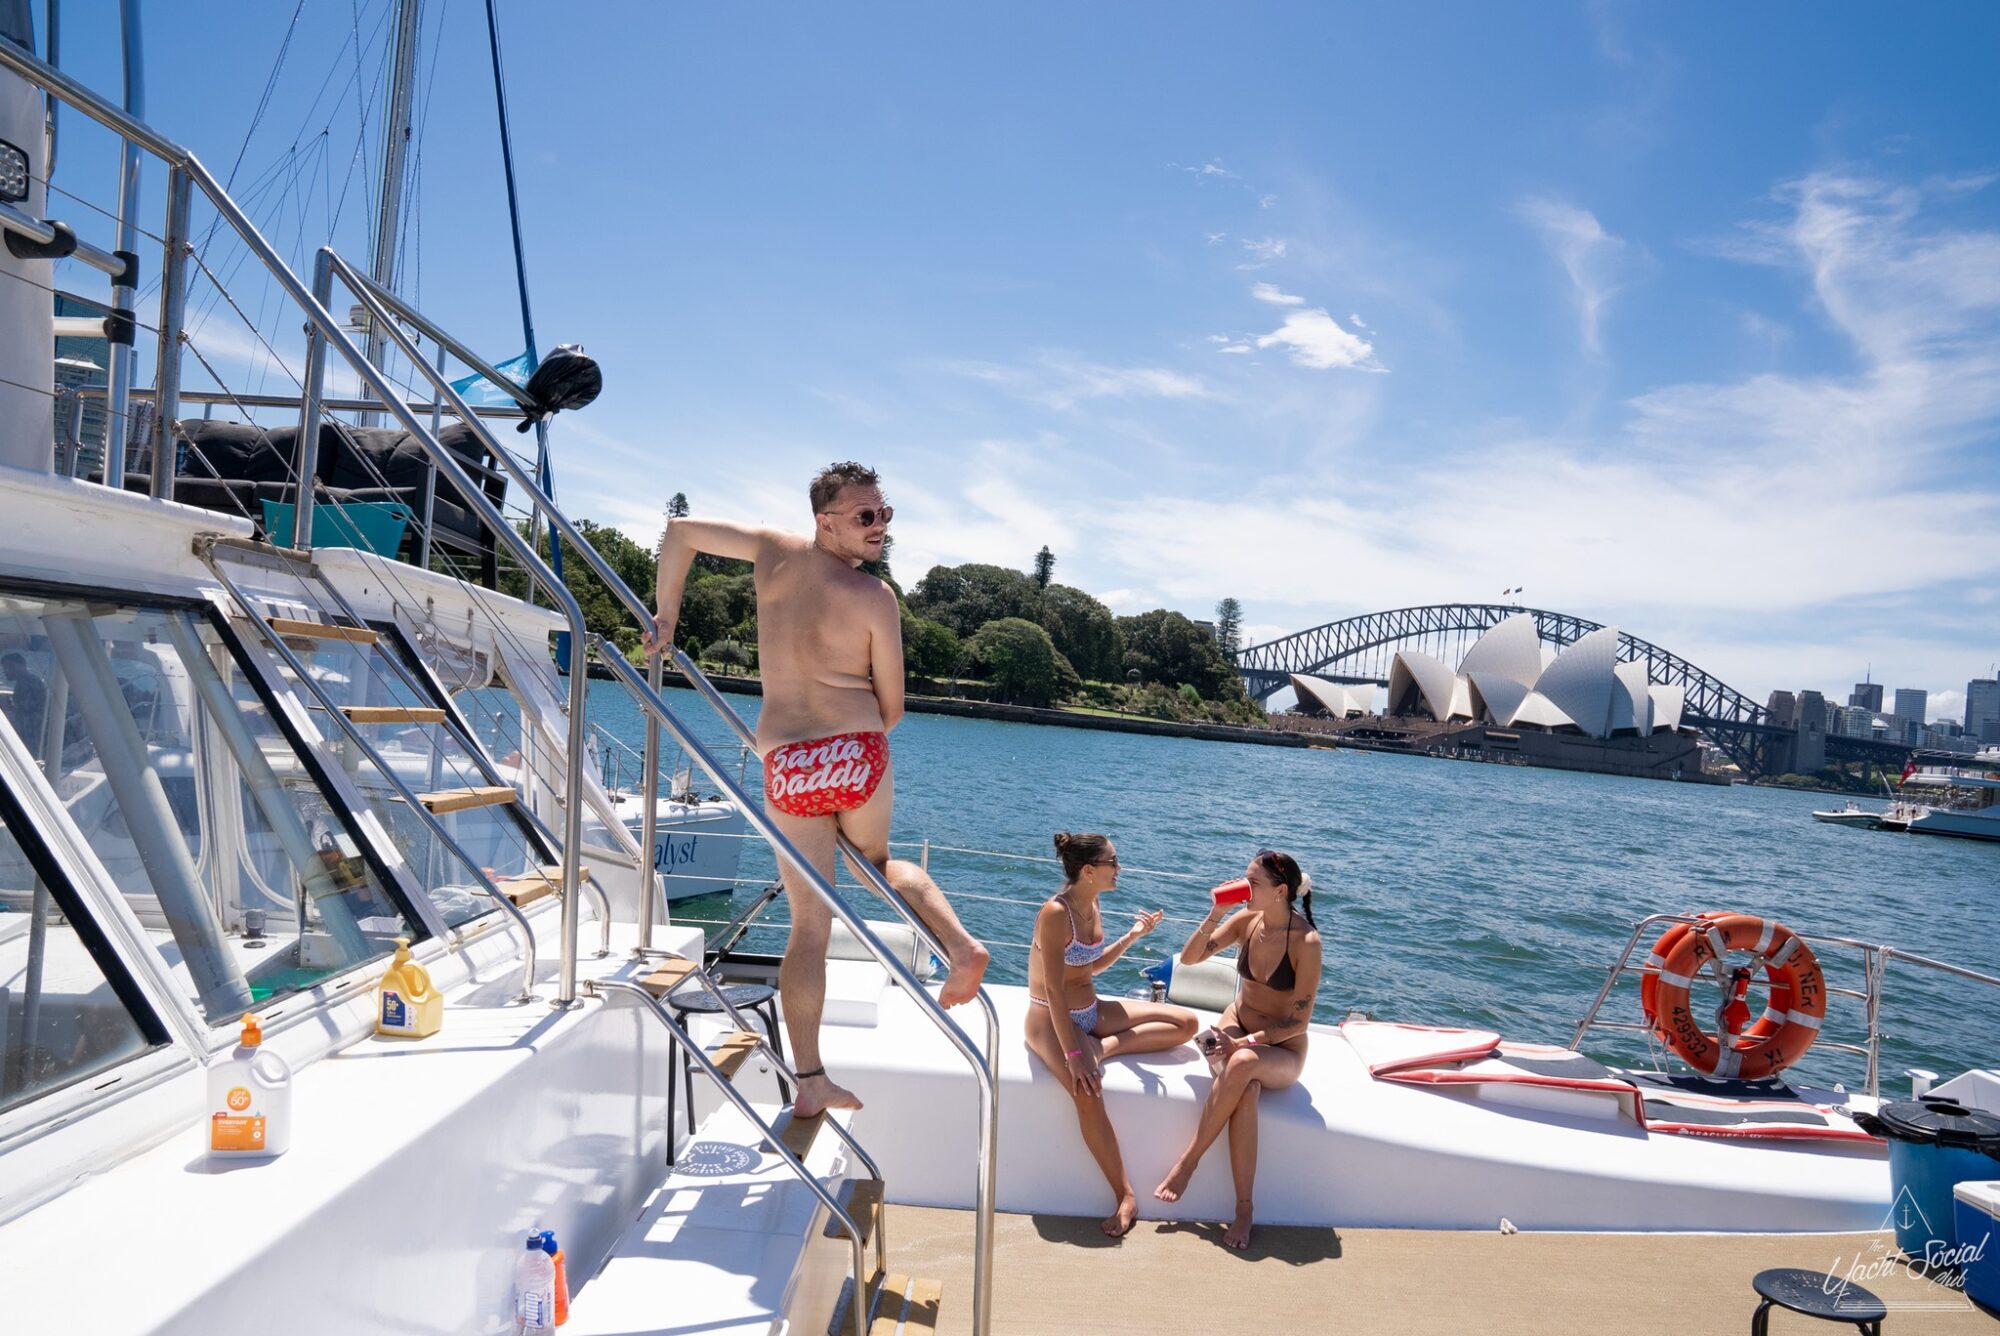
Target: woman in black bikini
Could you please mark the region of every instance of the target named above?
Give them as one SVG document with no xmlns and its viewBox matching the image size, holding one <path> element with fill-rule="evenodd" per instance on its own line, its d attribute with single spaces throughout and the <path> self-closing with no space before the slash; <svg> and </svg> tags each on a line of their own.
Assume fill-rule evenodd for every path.
<svg viewBox="0 0 2000 1336">
<path fill-rule="evenodd" d="M 1204 1153 L 1227 1125 L 1235 1198 L 1234 1219 L 1223 1235 L 1226 1246 L 1239 1249 L 1249 1246 L 1257 1152 L 1257 1111 L 1260 1092 L 1293 1085 L 1302 1073 L 1309 1023 L 1321 973 L 1321 938 L 1312 919 L 1310 883 L 1291 856 L 1266 849 L 1252 858 L 1244 874 L 1251 887 L 1250 902 L 1217 927 L 1224 910 L 1214 907 L 1186 943 L 1179 961 L 1193 965 L 1232 945 L 1238 947 L 1239 991 L 1215 1028 L 1197 1037 L 1215 1075 L 1194 1137 L 1153 1195 L 1162 1201 L 1178 1201 Z"/>
</svg>

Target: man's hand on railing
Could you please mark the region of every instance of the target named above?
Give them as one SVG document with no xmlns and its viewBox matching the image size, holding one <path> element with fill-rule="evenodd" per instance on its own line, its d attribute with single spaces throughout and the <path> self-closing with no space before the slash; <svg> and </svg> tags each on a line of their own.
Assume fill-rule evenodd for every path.
<svg viewBox="0 0 2000 1336">
<path fill-rule="evenodd" d="M 661 611 L 655 615 L 653 628 L 642 633 L 642 647 L 648 656 L 659 654 L 671 654 L 677 618 L 677 611 Z"/>
</svg>

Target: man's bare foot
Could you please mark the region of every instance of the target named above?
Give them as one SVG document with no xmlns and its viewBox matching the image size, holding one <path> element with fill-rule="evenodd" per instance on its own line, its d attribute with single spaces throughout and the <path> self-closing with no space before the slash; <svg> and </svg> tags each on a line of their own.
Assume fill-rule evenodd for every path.
<svg viewBox="0 0 2000 1336">
<path fill-rule="evenodd" d="M 1239 1199 L 1236 1204 L 1236 1211 L 1233 1222 L 1224 1230 L 1223 1241 L 1226 1247 L 1237 1250 L 1247 1249 L 1251 1237 L 1253 1208 L 1252 1203 L 1249 1199 Z"/>
<path fill-rule="evenodd" d="M 834 1083 L 823 1074 L 800 1078 L 793 1110 L 795 1118 L 811 1118 L 829 1109 L 862 1109 L 862 1102 L 855 1095 Z"/>
<path fill-rule="evenodd" d="M 1101 1221 L 1100 1228 L 1107 1237 L 1121 1238 L 1132 1229 L 1136 1221 L 1137 1205 L 1135 1195 L 1128 1191 L 1120 1197 L 1117 1208 L 1112 1215 Z"/>
<path fill-rule="evenodd" d="M 1168 1202 L 1176 1202 L 1187 1188 L 1194 1166 L 1183 1161 L 1177 1161 L 1167 1176 L 1154 1191 L 1155 1198 Z"/>
<path fill-rule="evenodd" d="M 952 961 L 948 976 L 939 993 L 939 1002 L 947 1008 L 971 1001 L 976 995 L 990 960 L 990 953 L 982 944 L 973 941 L 959 959 Z"/>
</svg>

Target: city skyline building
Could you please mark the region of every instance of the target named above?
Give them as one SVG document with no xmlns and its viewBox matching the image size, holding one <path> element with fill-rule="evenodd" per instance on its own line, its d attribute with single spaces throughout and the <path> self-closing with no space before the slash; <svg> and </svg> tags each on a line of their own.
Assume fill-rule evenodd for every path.
<svg viewBox="0 0 2000 1336">
<path fill-rule="evenodd" d="M 1882 685 L 1867 681 L 1855 685 L 1849 696 L 1847 704 L 1851 707 L 1879 712 L 1883 709 L 1884 690 Z"/>
<path fill-rule="evenodd" d="M 2000 678 L 1990 679 L 1973 679 L 1967 683 L 1964 728 L 1967 736 L 1981 742 L 2000 742 Z"/>
<path fill-rule="evenodd" d="M 1894 691 L 1892 713 L 1902 719 L 1915 721 L 1919 724 L 1924 723 L 1928 702 L 1928 693 L 1927 689 L 1899 688 Z"/>
</svg>

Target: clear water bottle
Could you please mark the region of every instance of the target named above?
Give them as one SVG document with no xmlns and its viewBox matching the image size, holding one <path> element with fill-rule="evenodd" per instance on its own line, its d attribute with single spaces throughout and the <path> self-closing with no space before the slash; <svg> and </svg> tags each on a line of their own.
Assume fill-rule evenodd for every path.
<svg viewBox="0 0 2000 1336">
<path fill-rule="evenodd" d="M 515 1329 L 521 1336 L 553 1336 L 555 1329 L 554 1259 L 544 1250 L 540 1234 L 529 1234 L 516 1269 L 514 1289 Z"/>
</svg>

